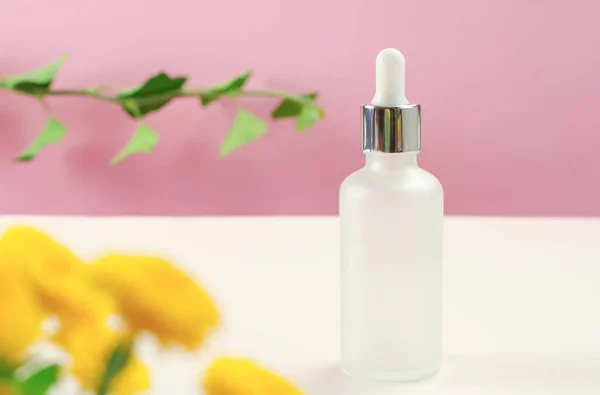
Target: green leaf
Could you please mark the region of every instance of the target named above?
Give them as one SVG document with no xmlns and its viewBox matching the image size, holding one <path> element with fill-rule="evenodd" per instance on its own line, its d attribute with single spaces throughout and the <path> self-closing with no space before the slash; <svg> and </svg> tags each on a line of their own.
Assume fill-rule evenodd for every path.
<svg viewBox="0 0 600 395">
<path fill-rule="evenodd" d="M 159 134 L 147 125 L 139 121 L 138 127 L 131 138 L 120 152 L 111 160 L 111 164 L 115 164 L 121 162 L 130 155 L 136 153 L 151 152 L 154 148 L 159 138 Z"/>
<path fill-rule="evenodd" d="M 278 106 L 272 113 L 272 118 L 294 117 L 299 116 L 304 106 L 312 103 L 317 97 L 318 93 L 314 92 L 306 94 L 298 95 L 294 95 L 287 97 L 282 100 Z"/>
<path fill-rule="evenodd" d="M 232 79 L 215 85 L 210 87 L 206 88 L 204 93 L 200 94 L 200 98 L 202 106 L 206 106 L 214 101 L 218 99 L 223 95 L 229 95 L 237 93 L 242 89 L 247 80 L 251 76 L 251 71 L 248 71 Z"/>
<path fill-rule="evenodd" d="M 221 156 L 224 156 L 233 150 L 259 137 L 267 131 L 267 124 L 261 119 L 248 110 L 240 109 L 237 114 L 231 126 L 229 131 L 221 143 L 220 152 Z"/>
<path fill-rule="evenodd" d="M 299 95 L 292 95 L 283 99 L 278 106 L 272 113 L 273 119 L 288 117 L 297 117 L 296 125 L 298 132 L 302 132 L 315 123 L 320 118 L 324 116 L 324 112 L 323 109 L 315 105 L 314 102 L 318 95 L 316 92 Z"/>
<path fill-rule="evenodd" d="M 47 145 L 59 142 L 67 132 L 66 127 L 57 119 L 51 116 L 42 131 L 31 144 L 18 158 L 20 160 L 31 160 L 36 156 L 39 150 Z"/>
<path fill-rule="evenodd" d="M 47 92 L 56 74 L 66 58 L 65 56 L 61 56 L 61 57 L 49 65 L 33 71 L 17 75 L 9 76 L 0 83 L 0 86 L 9 89 L 23 92 L 34 95 L 40 95 Z"/>
<path fill-rule="evenodd" d="M 138 118 L 146 114 L 159 109 L 165 105 L 171 100 L 173 96 L 177 95 L 187 80 L 187 77 L 178 77 L 172 78 L 164 73 L 160 73 L 146 80 L 142 85 L 120 91 L 118 97 L 122 99 L 128 99 L 123 104 L 123 108 L 133 117 Z"/>
<path fill-rule="evenodd" d="M 60 373 L 60 369 L 59 365 L 53 364 L 45 367 L 35 372 L 20 383 L 19 387 L 22 395 L 45 395 L 51 386 L 57 382 Z"/>
<path fill-rule="evenodd" d="M 323 114 L 322 109 L 316 106 L 312 105 L 304 105 L 296 121 L 296 127 L 298 132 L 302 132 L 315 123 Z"/>
<path fill-rule="evenodd" d="M 125 342 L 117 345 L 106 360 L 105 369 L 101 378 L 97 392 L 97 395 L 106 395 L 108 392 L 112 381 L 127 365 L 132 355 L 132 342 Z"/>
</svg>

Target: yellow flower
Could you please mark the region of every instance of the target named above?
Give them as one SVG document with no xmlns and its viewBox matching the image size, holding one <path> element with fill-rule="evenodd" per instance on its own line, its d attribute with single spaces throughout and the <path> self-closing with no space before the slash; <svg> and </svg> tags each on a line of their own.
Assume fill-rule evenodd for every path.
<svg viewBox="0 0 600 395">
<path fill-rule="evenodd" d="M 208 395 L 301 395 L 302 393 L 296 386 L 287 380 L 249 360 L 225 357 L 217 360 L 210 366 L 206 373 L 204 380 L 204 389 Z"/>
<path fill-rule="evenodd" d="M 107 295 L 96 290 L 87 279 L 85 265 L 68 249 L 58 243 L 42 231 L 26 226 L 12 226 L 0 237 L 0 258 L 21 270 L 28 280 L 33 286 L 47 312 L 56 314 L 65 322 L 82 321 L 86 322 L 93 320 L 104 321 L 115 309 L 112 299 Z"/>
<path fill-rule="evenodd" d="M 94 287 L 94 285 L 85 278 L 81 278 L 79 283 L 72 282 L 68 288 L 65 288 L 63 304 L 54 306 L 56 307 L 52 310 L 60 317 L 61 327 L 85 326 L 92 325 L 105 325 L 108 317 L 112 314 L 116 313 L 117 308 L 113 299 L 110 295 L 103 292 Z"/>
<path fill-rule="evenodd" d="M 17 395 L 17 392 L 12 388 L 11 387 L 9 383 L 4 382 L 0 382 L 0 395 Z"/>
<path fill-rule="evenodd" d="M 70 250 L 58 243 L 47 234 L 35 228 L 28 226 L 12 226 L 5 231 L 0 240 L 0 245 L 4 250 L 3 258 L 12 260 L 19 265 L 25 265 L 31 274 L 37 277 L 46 274 L 52 274 L 64 277 L 82 273 L 82 264 L 74 255 Z M 37 282 L 44 279 L 36 278 Z"/>
<path fill-rule="evenodd" d="M 179 343 L 193 350 L 200 345 L 209 329 L 218 325 L 218 312 L 213 302 L 201 287 L 191 278 L 168 261 L 154 257 L 134 256 L 110 254 L 90 265 L 91 276 L 99 286 L 105 289 L 114 296 L 129 327 L 133 332 L 148 330 L 156 334 L 163 344 Z"/>
<path fill-rule="evenodd" d="M 84 325 L 78 327 L 73 327 L 60 330 L 55 339 L 72 356 L 73 360 L 71 371 L 78 379 L 83 388 L 89 390 L 97 390 L 106 365 L 107 359 L 118 344 L 125 338 L 124 334 L 113 331 L 104 326 Z M 133 355 L 127 365 L 113 380 L 109 389 L 110 393 L 116 395 L 129 395 L 144 391 L 149 387 L 149 373 L 147 367 Z"/>
<path fill-rule="evenodd" d="M 149 374 L 148 369 L 145 364 L 135 357 L 132 357 L 128 364 L 120 374 L 114 378 L 113 382 L 110 389 L 110 393 L 117 395 L 128 395 L 144 391 L 149 388 Z"/>
<path fill-rule="evenodd" d="M 27 285 L 21 275 L 9 265 L 5 265 L 0 252 L 0 359 L 13 363 L 18 363 L 21 358 L 23 351 L 37 340 L 41 333 L 41 326 L 43 319 L 43 313 L 33 292 Z"/>
</svg>

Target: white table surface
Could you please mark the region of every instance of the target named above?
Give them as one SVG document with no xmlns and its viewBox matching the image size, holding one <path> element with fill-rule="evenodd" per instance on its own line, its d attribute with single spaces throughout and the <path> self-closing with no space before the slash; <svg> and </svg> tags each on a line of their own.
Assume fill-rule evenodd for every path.
<svg viewBox="0 0 600 395">
<path fill-rule="evenodd" d="M 206 349 L 195 355 L 174 351 L 158 353 L 149 340 L 139 350 L 152 367 L 155 394 L 197 395 L 197 375 L 209 359 L 224 353 L 252 357 L 296 382 L 309 394 L 319 395 L 398 394 L 600 394 L 600 219 L 551 219 L 468 217 L 448 217 L 445 224 L 444 279 L 445 359 L 443 369 L 436 377 L 419 383 L 403 384 L 381 383 L 349 377 L 340 372 L 338 365 L 339 337 L 338 222 L 334 217 L 244 217 L 162 218 L 0 217 L 2 227 L 15 223 L 33 224 L 49 231 L 86 259 L 110 249 L 140 252 L 155 252 L 171 257 L 203 283 L 222 307 L 225 323 L 223 331 Z"/>
</svg>

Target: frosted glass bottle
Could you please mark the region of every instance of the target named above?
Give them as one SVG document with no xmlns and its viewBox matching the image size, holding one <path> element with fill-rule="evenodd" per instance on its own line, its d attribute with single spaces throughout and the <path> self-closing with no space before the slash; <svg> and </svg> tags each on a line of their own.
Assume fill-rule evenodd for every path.
<svg viewBox="0 0 600 395">
<path fill-rule="evenodd" d="M 347 177 L 340 188 L 339 207 L 341 238 L 341 361 L 343 369 L 354 375 L 389 381 L 409 381 L 427 377 L 439 371 L 442 357 L 442 254 L 443 192 L 441 184 L 433 175 L 418 167 L 416 153 L 374 153 L 366 153 L 366 166 Z"/>
<path fill-rule="evenodd" d="M 366 156 L 366 166 L 346 178 L 341 186 L 339 197 L 341 277 L 341 362 L 343 369 L 354 375 L 389 381 L 410 381 L 428 377 L 439 370 L 442 358 L 442 280 L 443 190 L 439 180 L 417 165 L 417 155 L 421 148 L 421 110 L 419 104 L 409 104 L 404 94 L 405 60 L 399 50 L 385 49 L 378 55 L 376 63 L 376 94 L 371 104 L 362 106 L 363 151 Z"/>
</svg>

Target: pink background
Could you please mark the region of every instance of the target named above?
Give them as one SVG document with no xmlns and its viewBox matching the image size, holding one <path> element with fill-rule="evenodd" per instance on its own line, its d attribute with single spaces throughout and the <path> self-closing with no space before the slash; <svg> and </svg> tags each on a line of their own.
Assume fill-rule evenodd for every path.
<svg viewBox="0 0 600 395">
<path fill-rule="evenodd" d="M 333 214 L 337 212 L 337 190 L 343 178 L 364 163 L 360 142 L 359 105 L 373 98 L 374 58 L 380 49 L 390 46 L 401 49 L 407 58 L 408 98 L 423 105 L 423 148 L 419 163 L 439 177 L 445 188 L 448 214 L 541 215 L 600 215 L 600 23 L 600 2 L 591 0 L 551 1 L 532 0 L 378 1 L 293 1 L 271 0 L 237 1 L 60 0 L 48 1 L 4 0 L 0 16 L 0 71 L 7 74 L 41 66 L 65 52 L 70 56 L 56 82 L 56 88 L 80 87 L 108 83 L 118 86 L 134 85 L 159 70 L 189 75 L 193 84 L 211 84 L 252 67 L 255 71 L 249 87 L 302 91 L 319 90 L 328 117 L 303 135 L 295 134 L 292 121 L 273 122 L 267 135 L 225 158 L 218 157 L 218 146 L 233 116 L 232 104 L 220 103 L 203 110 L 194 99 L 177 101 L 162 112 L 149 117 L 148 122 L 162 134 L 155 154 L 138 156 L 112 168 L 107 163 L 129 138 L 135 124 L 117 107 L 88 99 L 52 98 L 51 107 L 70 129 L 62 144 L 48 148 L 34 162 L 22 164 L 13 161 L 45 123 L 44 112 L 33 99 L 0 91 L 0 213 L 75 214 Z M 268 99 L 247 99 L 244 104 L 259 114 L 266 115 L 276 103 Z"/>
</svg>

